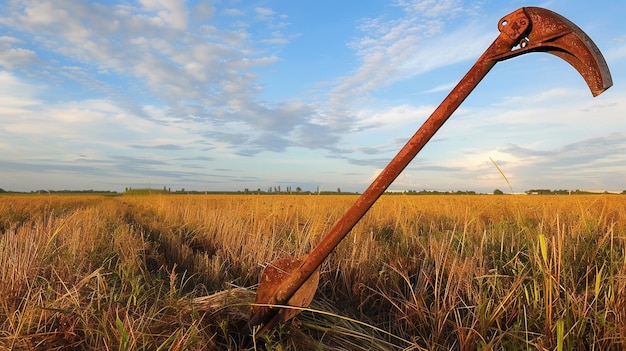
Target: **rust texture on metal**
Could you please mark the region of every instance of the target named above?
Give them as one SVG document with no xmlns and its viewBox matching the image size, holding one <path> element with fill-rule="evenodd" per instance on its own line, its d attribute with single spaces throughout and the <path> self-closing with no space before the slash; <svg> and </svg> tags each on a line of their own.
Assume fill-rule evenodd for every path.
<svg viewBox="0 0 626 351">
<path fill-rule="evenodd" d="M 530 52 L 546 52 L 562 58 L 573 66 L 583 77 L 594 96 L 600 94 L 612 85 L 609 69 L 599 49 L 583 31 L 567 19 L 551 11 L 535 7 L 521 8 L 502 18 L 498 24 L 499 35 L 444 100 L 352 206 L 309 254 L 301 259 L 279 260 L 269 264 L 262 276 L 259 285 L 256 302 L 260 304 L 277 305 L 292 305 L 292 300 L 294 306 L 303 306 L 311 301 L 316 290 L 317 280 L 318 268 L 321 264 L 418 153 L 493 67 L 498 62 Z M 258 306 L 254 310 L 250 320 L 250 327 L 263 326 L 262 330 L 266 330 L 296 315 L 294 310 L 285 313 L 283 309 L 266 306 Z"/>
<path fill-rule="evenodd" d="M 261 276 L 255 299 L 255 304 L 265 304 L 269 300 L 275 292 L 275 288 L 281 284 L 290 274 L 301 266 L 307 256 L 300 258 L 287 257 L 279 259 L 270 263 L 265 267 Z M 262 333 L 266 330 L 272 328 L 278 323 L 284 322 L 296 316 L 300 311 L 299 309 L 289 309 L 267 308 L 264 306 L 254 306 L 252 311 L 253 319 L 248 322 L 252 325 L 260 325 L 265 320 L 268 313 L 271 315 L 275 313 L 275 317 L 270 319 L 257 333 Z M 287 301 L 285 305 L 297 307 L 306 307 L 310 304 L 317 289 L 319 278 L 319 269 L 317 269 L 295 292 Z"/>
<path fill-rule="evenodd" d="M 545 52 L 560 57 L 571 65 L 580 73 L 592 92 L 593 96 L 597 96 L 613 85 L 608 66 L 599 49 L 586 33 L 573 23 L 561 15 L 545 9 L 536 7 L 525 7 L 502 19 L 499 25 L 500 31 L 512 35 L 518 35 L 524 38 L 519 42 L 520 48 L 494 57 L 498 61 L 531 52 Z M 522 11 L 530 21 L 526 32 L 515 30 L 523 24 L 512 23 L 513 18 L 526 22 L 521 15 Z"/>
</svg>

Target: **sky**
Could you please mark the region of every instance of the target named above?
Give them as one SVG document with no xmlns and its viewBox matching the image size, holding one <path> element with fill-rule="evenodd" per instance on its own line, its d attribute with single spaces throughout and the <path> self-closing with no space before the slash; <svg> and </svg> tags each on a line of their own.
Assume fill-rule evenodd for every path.
<svg viewBox="0 0 626 351">
<path fill-rule="evenodd" d="M 626 87 L 622 83 L 626 67 L 626 29 L 623 25 L 626 3 L 612 0 L 527 2 L 514 0 L 482 1 L 439 0 L 289 1 L 243 0 L 237 1 L 127 0 L 115 1 L 51 0 L 5 0 L 0 3 L 0 188 L 14 191 L 87 189 L 121 191 L 127 188 L 162 188 L 210 191 L 281 188 L 363 192 L 499 34 L 497 24 L 502 17 L 523 6 L 540 6 L 561 14 L 582 28 L 600 48 L 611 70 L 614 86 L 594 99 L 581 76 L 563 60 L 545 53 L 532 53 L 498 63 L 390 187 L 399 190 L 459 190 L 521 192 L 532 189 L 626 190 Z"/>
</svg>

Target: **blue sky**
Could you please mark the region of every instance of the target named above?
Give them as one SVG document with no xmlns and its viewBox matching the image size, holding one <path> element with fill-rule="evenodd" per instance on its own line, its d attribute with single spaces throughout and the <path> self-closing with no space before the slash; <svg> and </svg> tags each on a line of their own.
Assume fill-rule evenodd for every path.
<svg viewBox="0 0 626 351">
<path fill-rule="evenodd" d="M 392 189 L 511 191 L 490 158 L 498 164 L 516 193 L 534 188 L 626 190 L 626 91 L 622 83 L 626 66 L 626 30 L 622 24 L 626 3 L 611 0 L 522 2 L 512 1 L 401 0 L 397 1 L 183 1 L 175 0 L 101 1 L 60 0 L 6 0 L 0 4 L 0 189 L 23 191 L 39 189 L 95 189 L 123 191 L 127 186 L 198 190 L 268 189 L 275 186 L 326 190 L 363 191 L 498 35 L 498 19 L 522 6 L 541 6 L 562 14 L 583 29 L 601 49 L 611 70 L 615 86 L 594 99 L 579 74 L 565 62 L 548 54 L 530 54 L 499 63 L 394 183 Z"/>
</svg>

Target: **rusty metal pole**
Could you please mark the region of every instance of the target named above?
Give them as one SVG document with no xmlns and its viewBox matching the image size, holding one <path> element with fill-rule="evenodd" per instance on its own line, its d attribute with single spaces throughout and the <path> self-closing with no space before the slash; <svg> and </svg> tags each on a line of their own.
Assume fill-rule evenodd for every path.
<svg viewBox="0 0 626 351">
<path fill-rule="evenodd" d="M 593 42 L 577 27 L 563 17 L 545 9 L 535 8 L 522 8 L 504 17 L 498 24 L 500 34 L 450 93 L 373 182 L 311 252 L 303 259 L 298 267 L 290 270 L 281 283 L 274 288 L 274 293 L 268 298 L 264 297 L 258 303 L 273 305 L 284 305 L 300 288 L 391 184 L 493 67 L 498 62 L 528 52 L 548 52 L 563 58 L 581 73 L 595 96 L 610 87 L 612 83 L 606 62 Z M 268 306 L 256 307 L 249 322 L 251 326 L 262 325 L 261 333 L 282 321 L 277 316 L 279 309 Z"/>
<path fill-rule="evenodd" d="M 298 269 L 294 270 L 276 291 L 272 299 L 265 303 L 272 304 L 284 304 L 318 267 L 365 214 L 403 170 L 426 144 L 497 62 L 489 59 L 493 54 L 502 52 L 503 47 L 509 51 L 513 41 L 510 37 L 501 35 L 477 61 L 469 71 L 439 106 L 410 139 L 405 145 L 343 216 L 310 253 Z M 252 317 L 251 324 L 258 324 L 272 315 L 275 309 L 266 308 L 262 316 L 258 314 Z"/>
</svg>

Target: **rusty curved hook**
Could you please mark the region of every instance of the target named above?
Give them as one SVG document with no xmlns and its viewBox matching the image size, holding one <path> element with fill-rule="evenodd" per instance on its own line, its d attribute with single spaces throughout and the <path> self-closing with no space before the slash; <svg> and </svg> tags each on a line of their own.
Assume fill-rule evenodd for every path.
<svg viewBox="0 0 626 351">
<path fill-rule="evenodd" d="M 519 49 L 497 55 L 492 58 L 499 61 L 531 52 L 545 52 L 559 57 L 566 61 L 578 71 L 586 82 L 594 97 L 600 94 L 613 85 L 608 66 L 599 49 L 587 34 L 566 18 L 549 10 L 537 7 L 524 7 L 504 17 L 498 25 L 500 31 L 514 38 L 522 38 L 519 42 Z M 529 25 L 523 25 L 528 21 Z"/>
<path fill-rule="evenodd" d="M 445 99 L 353 205 L 308 255 L 300 258 L 285 258 L 272 262 L 262 273 L 252 314 L 248 324 L 251 331 L 254 327 L 256 336 L 297 315 L 297 309 L 282 309 L 277 305 L 284 305 L 306 307 L 311 302 L 316 291 L 320 265 L 431 138 L 492 68 L 498 62 L 530 52 L 546 52 L 560 57 L 569 63 L 581 74 L 594 96 L 599 95 L 612 85 L 612 79 L 607 65 L 600 51 L 590 38 L 577 26 L 562 16 L 546 9 L 535 7 L 523 7 L 502 18 L 498 24 L 499 35 Z"/>
</svg>

